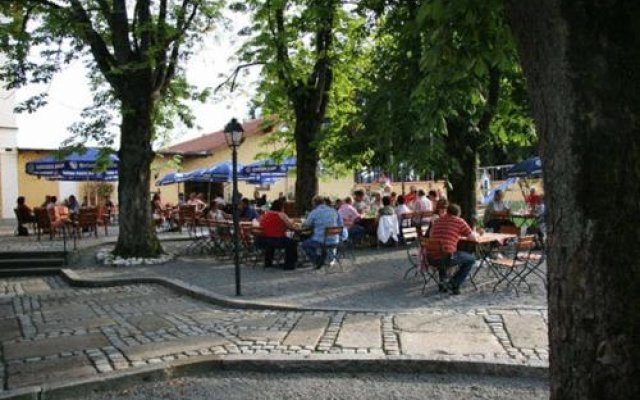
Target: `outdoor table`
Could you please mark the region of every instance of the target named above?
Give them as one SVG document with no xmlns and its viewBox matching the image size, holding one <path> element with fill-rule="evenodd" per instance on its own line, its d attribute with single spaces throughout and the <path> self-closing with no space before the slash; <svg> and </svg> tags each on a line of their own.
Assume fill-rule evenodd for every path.
<svg viewBox="0 0 640 400">
<path fill-rule="evenodd" d="M 503 245 L 509 241 L 517 238 L 518 235 L 510 234 L 485 232 L 484 234 L 477 236 L 475 240 L 472 240 L 468 238 L 461 238 L 458 244 L 458 250 L 468 251 L 472 247 L 472 251 L 480 261 L 478 267 L 470 278 L 472 284 L 477 290 L 477 286 L 474 279 L 482 268 L 486 265 L 491 265 L 489 259 L 488 259 L 495 246 Z"/>
<path fill-rule="evenodd" d="M 521 227 L 526 224 L 528 220 L 535 220 L 535 215 L 530 211 L 526 209 L 524 209 L 511 213 L 511 219 L 513 222 L 517 227 Z"/>
</svg>

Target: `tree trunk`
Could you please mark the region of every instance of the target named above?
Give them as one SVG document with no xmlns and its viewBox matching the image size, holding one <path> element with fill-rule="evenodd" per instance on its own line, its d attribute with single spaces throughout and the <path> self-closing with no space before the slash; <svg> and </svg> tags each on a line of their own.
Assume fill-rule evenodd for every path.
<svg viewBox="0 0 640 400">
<path fill-rule="evenodd" d="M 447 194 L 449 202 L 460 205 L 462 212 L 461 217 L 470 223 L 476 219 L 476 172 L 478 165 L 477 147 L 473 144 L 475 140 L 468 132 L 468 127 L 464 124 L 460 122 L 448 121 L 448 134 L 445 140 L 447 154 L 456 155 L 456 159 L 459 164 L 459 169 L 455 168 L 449 176 L 449 180 L 453 188 Z"/>
<path fill-rule="evenodd" d="M 640 231 L 640 75 L 640 36 L 636 27 L 640 12 L 638 1 L 611 1 L 589 2 L 509 0 L 507 6 L 508 18 L 515 35 L 529 87 L 543 162 L 549 233 L 548 250 L 550 362 L 551 399 L 640 399 Z"/>
<path fill-rule="evenodd" d="M 308 115 L 304 113 L 298 113 L 296 121 L 295 133 L 297 164 L 297 175 L 295 191 L 296 207 L 299 215 L 303 215 L 306 211 L 312 209 L 312 199 L 318 192 L 318 179 L 317 172 L 319 157 L 314 141 L 320 128 L 320 123 L 314 120 Z"/>
<path fill-rule="evenodd" d="M 145 96 L 141 95 L 128 101 L 123 101 L 122 106 L 121 141 L 119 153 L 119 181 L 118 194 L 120 214 L 119 227 L 119 236 L 115 251 L 117 255 L 124 257 L 154 257 L 162 253 L 162 248 L 156 234 L 151 212 L 150 185 L 150 167 L 154 154 L 151 147 L 153 126 L 151 121 L 152 107 L 152 100 L 145 100 Z"/>
</svg>

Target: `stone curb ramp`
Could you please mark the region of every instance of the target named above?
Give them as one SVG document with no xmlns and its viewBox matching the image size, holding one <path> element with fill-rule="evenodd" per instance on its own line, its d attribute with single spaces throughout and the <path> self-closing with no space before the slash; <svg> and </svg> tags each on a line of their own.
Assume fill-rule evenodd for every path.
<svg viewBox="0 0 640 400">
<path fill-rule="evenodd" d="M 183 281 L 159 276 L 153 277 L 111 277 L 91 278 L 83 277 L 81 273 L 71 269 L 62 269 L 57 271 L 71 287 L 110 287 L 124 285 L 147 284 L 155 284 L 163 286 L 202 301 L 219 306 L 238 309 L 257 310 L 298 311 L 309 311 L 332 312 L 339 311 L 359 313 L 364 312 L 384 313 L 393 312 L 399 314 L 414 312 L 408 311 L 381 309 L 334 307 L 305 307 L 289 304 L 256 300 L 245 300 L 216 293 L 187 283 Z M 497 306 L 492 308 L 501 309 L 508 309 L 539 310 L 543 308 L 538 306 L 525 306 L 521 305 L 516 307 L 510 306 Z"/>
<path fill-rule="evenodd" d="M 305 372 L 328 373 L 401 373 L 474 374 L 519 378 L 548 379 L 548 368 L 523 365 L 447 360 L 448 361 L 404 356 L 357 356 L 315 355 L 313 356 L 227 356 L 223 359 L 217 356 L 203 356 L 188 360 L 177 360 L 160 366 L 152 365 L 131 370 L 113 372 L 94 377 L 74 380 L 41 386 L 34 386 L 0 392 L 0 400 L 52 400 L 84 397 L 93 392 L 119 389 L 145 382 L 165 380 L 185 376 L 202 375 L 218 371 L 266 372 L 295 373 Z"/>
</svg>

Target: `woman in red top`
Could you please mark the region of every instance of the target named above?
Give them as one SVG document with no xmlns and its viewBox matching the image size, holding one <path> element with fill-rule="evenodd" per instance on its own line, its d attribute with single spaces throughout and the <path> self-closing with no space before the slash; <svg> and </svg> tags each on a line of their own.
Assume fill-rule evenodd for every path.
<svg viewBox="0 0 640 400">
<path fill-rule="evenodd" d="M 278 199 L 273 202 L 270 209 L 260 219 L 260 227 L 262 231 L 262 236 L 259 240 L 259 245 L 265 249 L 265 268 L 272 267 L 275 248 L 285 248 L 285 260 L 284 269 L 289 270 L 294 270 L 297 262 L 297 242 L 286 236 L 287 230 L 295 230 L 296 228 L 287 216 L 283 211 L 284 203 Z"/>
</svg>

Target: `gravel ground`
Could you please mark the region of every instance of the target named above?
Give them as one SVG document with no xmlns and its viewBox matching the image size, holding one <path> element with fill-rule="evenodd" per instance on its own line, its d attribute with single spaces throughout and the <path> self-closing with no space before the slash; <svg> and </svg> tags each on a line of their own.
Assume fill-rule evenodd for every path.
<svg viewBox="0 0 640 400">
<path fill-rule="evenodd" d="M 450 400 L 473 399 L 502 399 L 537 400 L 548 399 L 548 385 L 545 381 L 528 379 L 514 379 L 478 376 L 409 374 L 320 374 L 302 373 L 298 374 L 221 372 L 209 376 L 180 378 L 163 382 L 145 383 L 115 391 L 98 393 L 82 398 L 88 400 L 120 399 L 125 400 L 162 399 L 190 399 L 194 400 L 231 399 L 359 399 L 433 399 Z"/>
<path fill-rule="evenodd" d="M 243 299 L 283 303 L 305 307 L 346 308 L 404 311 L 415 311 L 437 307 L 474 308 L 479 307 L 516 308 L 521 306 L 546 308 L 546 291 L 542 283 L 532 278 L 533 292 L 521 291 L 518 296 L 513 290 L 500 290 L 492 293 L 492 285 L 482 287 L 477 291 L 467 282 L 463 288 L 463 296 L 440 296 L 432 283 L 426 297 L 421 294 L 422 284 L 421 278 L 403 279 L 403 275 L 409 265 L 405 248 L 393 249 L 363 250 L 357 251 L 357 263 L 353 265 L 346 261 L 344 272 L 328 274 L 322 270 L 302 269 L 291 271 L 246 267 L 242 268 Z M 88 278 L 139 276 L 162 276 L 181 280 L 185 282 L 223 295 L 234 296 L 235 287 L 233 265 L 222 263 L 210 257 L 180 257 L 164 265 L 127 267 L 115 269 L 111 267 L 90 267 L 93 251 L 84 251 L 74 264 L 78 271 Z M 174 252 L 185 246 L 185 242 L 162 243 L 167 251 Z M 486 282 L 488 278 L 484 272 L 478 276 Z"/>
</svg>

